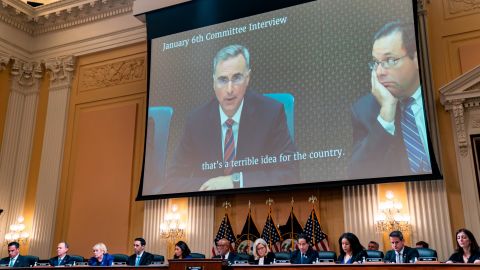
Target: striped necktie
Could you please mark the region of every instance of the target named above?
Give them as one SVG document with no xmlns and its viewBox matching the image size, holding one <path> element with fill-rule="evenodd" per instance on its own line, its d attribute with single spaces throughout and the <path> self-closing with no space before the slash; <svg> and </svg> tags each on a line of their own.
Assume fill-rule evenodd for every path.
<svg viewBox="0 0 480 270">
<path fill-rule="evenodd" d="M 415 173 L 431 172 L 431 168 L 430 161 L 428 157 L 425 152 L 425 149 L 420 136 L 418 128 L 416 124 L 415 117 L 412 109 L 412 105 L 415 101 L 413 97 L 409 97 L 403 102 L 402 111 L 402 116 L 401 121 L 403 138 L 408 158 L 411 171 Z"/>
<path fill-rule="evenodd" d="M 229 118 L 225 123 L 227 127 L 224 144 L 224 161 L 225 163 L 229 162 L 229 167 L 224 168 L 224 175 L 230 175 L 232 171 L 231 160 L 232 162 L 235 158 L 236 153 L 235 146 L 235 141 L 234 139 L 232 127 L 235 122 L 233 119 Z"/>
</svg>

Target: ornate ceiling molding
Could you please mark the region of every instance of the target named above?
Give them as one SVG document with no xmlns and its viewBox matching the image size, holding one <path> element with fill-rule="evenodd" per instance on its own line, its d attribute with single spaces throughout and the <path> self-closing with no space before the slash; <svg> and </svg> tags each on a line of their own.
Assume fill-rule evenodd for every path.
<svg viewBox="0 0 480 270">
<path fill-rule="evenodd" d="M 65 29 L 83 24 L 91 23 L 118 15 L 132 13 L 134 0 L 65 0 L 34 8 L 18 0 L 0 0 L 0 20 L 3 22 L 34 36 L 46 33 Z"/>
<path fill-rule="evenodd" d="M 454 122 L 457 138 L 457 142 L 461 155 L 466 155 L 468 151 L 468 142 L 467 140 L 468 136 L 465 121 L 465 113 L 467 109 L 472 108 L 480 107 L 480 66 L 477 67 L 462 75 L 440 89 L 440 101 L 447 111 L 451 111 Z"/>
</svg>

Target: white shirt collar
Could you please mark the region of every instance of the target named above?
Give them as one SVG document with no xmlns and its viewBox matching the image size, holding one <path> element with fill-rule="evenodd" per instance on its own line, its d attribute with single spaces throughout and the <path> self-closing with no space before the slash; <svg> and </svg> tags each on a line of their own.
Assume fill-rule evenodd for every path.
<svg viewBox="0 0 480 270">
<path fill-rule="evenodd" d="M 243 107 L 244 99 L 243 99 L 238 109 L 235 114 L 231 117 L 235 122 L 237 124 L 241 123 L 240 122 L 241 114 Z M 229 119 L 229 118 L 223 111 L 220 105 L 219 104 L 220 119 L 222 126 L 225 122 L 225 121 Z"/>
</svg>

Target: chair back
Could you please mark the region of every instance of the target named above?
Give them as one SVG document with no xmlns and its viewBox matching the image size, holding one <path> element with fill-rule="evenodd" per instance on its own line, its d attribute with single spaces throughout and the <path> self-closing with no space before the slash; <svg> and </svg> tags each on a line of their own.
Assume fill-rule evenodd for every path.
<svg viewBox="0 0 480 270">
<path fill-rule="evenodd" d="M 294 97 L 292 94 L 288 93 L 265 93 L 264 96 L 271 98 L 283 104 L 286 116 L 286 119 L 289 132 L 293 142 L 294 140 Z"/>
<path fill-rule="evenodd" d="M 419 258 L 437 258 L 437 254 L 436 250 L 435 250 L 428 248 L 416 248 L 419 254 Z"/>
<path fill-rule="evenodd" d="M 250 256 L 249 254 L 245 253 L 238 253 L 237 252 L 236 257 L 235 259 L 239 261 L 248 261 Z"/>
<path fill-rule="evenodd" d="M 191 254 L 190 252 L 190 256 L 193 258 L 201 259 L 205 259 L 206 257 L 204 254 L 200 253 L 196 253 L 192 252 Z"/>
<path fill-rule="evenodd" d="M 154 258 L 152 262 L 152 264 L 162 263 L 163 264 L 165 260 L 164 256 L 163 255 L 153 254 Z"/>
<path fill-rule="evenodd" d="M 112 255 L 114 258 L 114 263 L 127 263 L 128 259 L 128 255 L 122 254 L 112 254 Z"/>
<path fill-rule="evenodd" d="M 284 261 L 286 260 L 290 260 L 290 252 L 276 252 L 275 255 L 276 260 L 280 260 Z"/>
<path fill-rule="evenodd" d="M 83 256 L 77 255 L 69 255 L 72 261 L 75 262 L 84 262 L 85 260 Z"/>
<path fill-rule="evenodd" d="M 160 192 L 158 182 L 164 180 L 166 169 L 166 163 L 168 147 L 170 123 L 173 113 L 173 108 L 166 106 L 157 106 L 155 107 L 150 107 L 148 111 L 148 131 L 146 145 L 146 149 L 150 149 L 153 151 L 147 151 L 145 154 L 145 167 L 151 168 L 147 172 L 144 177 L 150 180 L 147 181 L 143 181 L 143 190 L 148 191 L 148 194 L 156 194 Z"/>
<path fill-rule="evenodd" d="M 39 261 L 39 257 L 38 256 L 30 255 L 24 255 L 24 256 L 27 260 L 30 266 L 32 266 Z"/>
<path fill-rule="evenodd" d="M 337 260 L 337 257 L 335 252 L 333 251 L 320 251 L 318 252 L 319 258 L 318 256 L 319 261 L 332 261 L 332 262 Z"/>
<path fill-rule="evenodd" d="M 367 258 L 378 258 L 383 259 L 384 255 L 382 251 L 376 250 L 366 250 L 367 256 Z"/>
</svg>

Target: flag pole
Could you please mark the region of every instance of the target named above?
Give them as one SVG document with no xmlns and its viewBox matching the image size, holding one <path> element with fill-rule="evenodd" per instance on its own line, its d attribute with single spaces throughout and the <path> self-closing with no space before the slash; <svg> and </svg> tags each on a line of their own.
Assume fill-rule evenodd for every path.
<svg viewBox="0 0 480 270">
<path fill-rule="evenodd" d="M 271 206 L 274 202 L 274 200 L 270 198 L 269 197 L 266 201 L 266 204 L 269 205 L 269 213 L 267 218 L 267 222 L 272 219 L 271 214 Z M 269 238 L 269 245 L 270 251 L 272 248 L 272 229 L 268 230 Z M 273 223 L 271 222 L 267 223 L 269 224 Z"/>
<path fill-rule="evenodd" d="M 222 205 L 225 209 L 225 214 L 224 219 L 229 219 L 228 218 L 227 209 L 231 207 L 231 203 L 229 201 L 225 201 Z M 224 233 L 223 238 L 227 238 L 227 232 L 225 229 Z M 227 222 L 226 220 L 224 221 Z"/>
<path fill-rule="evenodd" d="M 312 243 L 314 246 L 316 242 L 315 241 L 316 236 L 315 235 L 315 225 L 314 227 L 315 219 L 314 221 L 313 216 L 315 212 L 315 202 L 317 201 L 317 197 L 313 195 L 312 194 L 309 198 L 309 201 L 312 205 L 311 217 L 310 217 L 312 220 Z"/>
<path fill-rule="evenodd" d="M 293 219 L 293 208 L 294 200 L 292 196 L 291 201 L 291 205 L 290 222 L 291 223 L 290 226 L 291 230 L 290 234 L 291 244 L 291 250 L 294 250 L 294 241 L 295 243 L 294 236 Z"/>
<path fill-rule="evenodd" d="M 248 221 L 247 228 L 248 228 L 247 233 L 247 253 L 249 253 L 250 249 L 250 231 L 251 215 L 251 202 L 249 199 L 248 206 L 249 210 L 248 215 L 248 219 L 247 223 Z"/>
</svg>

